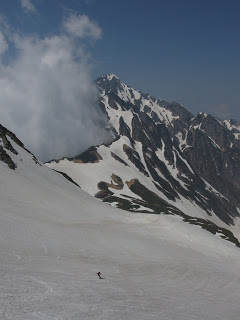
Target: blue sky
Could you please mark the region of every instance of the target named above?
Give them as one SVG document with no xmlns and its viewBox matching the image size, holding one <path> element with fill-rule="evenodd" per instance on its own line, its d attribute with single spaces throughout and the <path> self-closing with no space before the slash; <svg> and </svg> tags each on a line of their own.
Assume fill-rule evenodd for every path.
<svg viewBox="0 0 240 320">
<path fill-rule="evenodd" d="M 240 80 L 240 21 L 239 17 L 240 7 L 240 2 L 232 0 L 226 1 L 206 1 L 170 0 L 166 1 L 158 0 L 124 0 L 120 1 L 114 0 L 11 0 L 0 2 L 0 13 L 4 17 L 9 28 L 20 34 L 36 34 L 42 37 L 59 33 L 63 19 L 72 14 L 85 15 L 101 28 L 101 38 L 86 41 L 84 45 L 91 56 L 91 73 L 93 78 L 108 73 L 114 73 L 132 87 L 169 101 L 178 101 L 195 114 L 200 111 L 211 113 L 219 116 L 228 118 L 232 117 L 240 118 L 240 92 L 239 88 Z"/>
</svg>

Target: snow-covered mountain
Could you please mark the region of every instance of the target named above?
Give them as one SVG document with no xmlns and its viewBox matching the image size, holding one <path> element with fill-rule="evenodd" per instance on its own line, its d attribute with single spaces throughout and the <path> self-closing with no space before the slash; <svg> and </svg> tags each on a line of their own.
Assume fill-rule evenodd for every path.
<svg viewBox="0 0 240 320">
<path fill-rule="evenodd" d="M 173 319 L 183 320 L 190 319 L 219 319 L 238 320 L 240 311 L 239 300 L 240 290 L 239 286 L 240 250 L 235 244 L 222 240 L 223 236 L 234 239 L 232 234 L 226 230 L 218 228 L 216 236 L 200 227 L 183 222 L 178 215 L 163 215 L 127 212 L 107 205 L 88 194 L 63 176 L 39 162 L 9 130 L 0 125 L 0 275 L 0 319 L 7 320 L 93 320 L 142 319 L 146 320 Z M 153 187 L 147 175 L 136 169 L 128 158 L 124 158 L 127 171 L 123 171 L 121 176 L 139 173 L 137 177 L 139 183 L 146 183 L 145 192 L 154 199 L 152 212 L 164 201 L 153 192 L 149 194 Z M 118 153 L 118 141 L 123 141 L 135 150 L 140 144 L 139 140 L 132 145 L 124 135 L 107 147 L 103 146 L 92 150 L 92 157 L 105 156 L 109 161 L 108 166 L 115 169 L 110 159 L 115 163 L 125 165 L 116 157 L 107 154 L 106 150 L 115 145 Z M 127 188 L 123 179 L 125 199 L 127 194 L 144 204 L 141 196 L 134 193 L 135 189 Z M 122 183 L 114 175 L 112 179 L 116 188 L 108 188 L 114 191 L 122 187 Z M 90 178 L 88 165 L 94 167 L 102 162 L 86 164 L 86 173 L 85 186 Z M 167 206 L 163 205 L 163 210 L 174 211 L 180 210 L 171 205 Z M 103 276 L 103 280 L 98 279 L 97 274 L 100 270 Z M 206 225 L 206 221 L 198 219 L 199 224 Z M 212 231 L 218 227 L 209 222 Z M 73 169 L 81 167 L 75 162 L 69 162 L 79 166 Z M 143 205 L 146 211 L 152 210 Z M 89 185 L 94 181 L 93 175 Z M 100 174 L 96 169 L 95 174 Z"/>
<path fill-rule="evenodd" d="M 90 147 L 87 151 L 76 157 L 71 159 L 66 158 L 48 163 L 49 167 L 66 173 L 86 191 L 93 196 L 122 209 L 137 212 L 177 214 L 189 222 L 203 224 L 198 218 L 213 222 L 221 227 L 227 227 L 239 224 L 240 198 L 240 125 L 233 121 L 221 121 L 208 114 L 199 113 L 195 118 L 186 108 L 175 102 L 170 103 L 135 90 L 126 85 L 115 75 L 111 74 L 98 78 L 97 83 L 101 96 L 100 107 L 109 119 L 108 125 L 114 139 L 110 144 Z"/>
</svg>

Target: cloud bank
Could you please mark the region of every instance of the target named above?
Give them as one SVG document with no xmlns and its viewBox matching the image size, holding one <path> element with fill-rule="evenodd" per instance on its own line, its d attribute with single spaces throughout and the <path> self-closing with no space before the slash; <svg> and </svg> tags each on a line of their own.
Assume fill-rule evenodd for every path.
<svg viewBox="0 0 240 320">
<path fill-rule="evenodd" d="M 88 37 L 94 39 L 100 39 L 101 37 L 102 32 L 98 25 L 96 23 L 92 23 L 86 15 L 82 15 L 81 17 L 74 15 L 72 15 L 65 20 L 64 25 L 65 28 L 68 33 L 76 37 L 80 38 L 84 38 Z"/>
<path fill-rule="evenodd" d="M 92 67 L 88 60 L 88 54 L 82 41 L 87 38 L 99 38 L 101 30 L 95 23 L 90 21 L 86 16 L 72 15 L 63 22 L 63 31 L 59 34 L 41 38 L 36 36 L 23 36 L 12 34 L 6 38 L 3 33 L 0 33 L 0 97 L 1 123 L 16 134 L 31 151 L 43 161 L 60 158 L 64 156 L 72 157 L 78 154 L 91 145 L 95 145 L 106 142 L 109 138 L 104 129 L 104 120 L 97 107 L 98 94 L 91 77 Z M 7 53 L 9 43 L 15 47 L 17 55 L 10 63 L 4 65 L 4 57 Z"/>
</svg>

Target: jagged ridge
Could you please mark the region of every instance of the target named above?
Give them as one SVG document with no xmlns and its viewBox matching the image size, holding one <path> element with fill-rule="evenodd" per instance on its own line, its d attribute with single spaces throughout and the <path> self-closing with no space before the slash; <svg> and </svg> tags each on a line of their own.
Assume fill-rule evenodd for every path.
<svg viewBox="0 0 240 320">
<path fill-rule="evenodd" d="M 115 197 L 114 205 L 126 207 L 126 197 L 143 200 L 142 196 L 133 191 L 126 183 L 132 179 L 137 179 L 139 183 L 152 192 L 164 202 L 167 213 L 169 204 L 184 213 L 189 212 L 192 216 L 196 215 L 232 226 L 239 215 L 238 208 L 240 208 L 240 143 L 239 139 L 240 127 L 235 121 L 221 121 L 209 115 L 200 113 L 195 117 L 184 107 L 176 102 L 170 103 L 133 89 L 125 84 L 114 74 L 99 77 L 96 81 L 101 96 L 100 107 L 109 119 L 109 125 L 115 138 L 112 143 L 94 148 L 91 148 L 82 155 L 69 160 L 65 159 L 58 163 L 53 162 L 49 165 L 61 171 L 65 170 L 81 187 L 92 195 L 99 194 L 99 181 L 111 185 L 111 177 L 113 173 L 123 180 L 123 190 L 115 190 L 110 187 L 111 195 L 106 191 L 104 201 L 109 201 Z M 146 207 L 135 208 L 135 211 L 146 211 Z M 77 163 L 78 159 L 83 159 L 85 164 Z M 75 170 L 77 164 L 79 168 Z"/>
</svg>

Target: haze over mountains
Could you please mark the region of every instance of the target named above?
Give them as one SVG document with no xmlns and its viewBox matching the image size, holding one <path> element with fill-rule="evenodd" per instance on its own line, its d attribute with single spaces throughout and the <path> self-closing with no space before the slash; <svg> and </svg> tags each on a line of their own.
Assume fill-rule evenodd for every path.
<svg viewBox="0 0 240 320">
<path fill-rule="evenodd" d="M 221 121 L 207 114 L 199 114 L 195 117 L 178 103 L 169 103 L 130 88 L 114 75 L 107 75 L 98 79 L 97 83 L 101 96 L 98 106 L 108 119 L 105 130 L 112 135 L 112 142 L 98 146 L 93 146 L 75 158 L 51 161 L 47 166 L 41 163 L 12 132 L 0 125 L 0 274 L 0 318 L 17 320 L 94 319 L 114 320 L 121 319 L 181 319 L 221 319 L 238 320 L 240 311 L 239 302 L 240 233 L 239 224 L 239 146 L 240 125 L 233 121 Z M 105 279 L 99 280 L 96 273 L 100 271 Z"/>
</svg>

